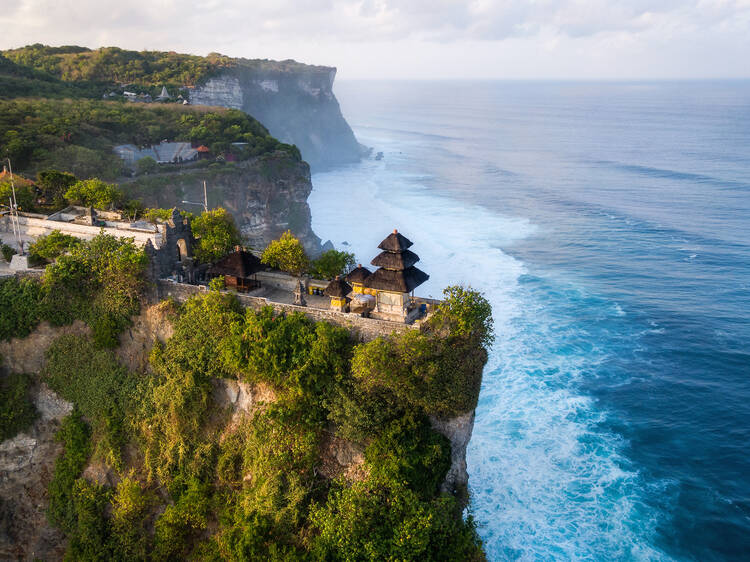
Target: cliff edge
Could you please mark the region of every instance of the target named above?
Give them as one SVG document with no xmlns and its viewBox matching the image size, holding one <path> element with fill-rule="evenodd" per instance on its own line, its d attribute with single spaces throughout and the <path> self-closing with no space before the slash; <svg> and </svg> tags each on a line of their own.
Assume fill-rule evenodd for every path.
<svg viewBox="0 0 750 562">
<path fill-rule="evenodd" d="M 282 63 L 274 65 L 259 65 L 246 61 L 226 69 L 202 84 L 190 89 L 190 102 L 195 105 L 219 106 L 240 109 L 252 115 L 267 127 L 272 135 L 283 142 L 296 145 L 300 150 L 303 158 L 317 171 L 339 165 L 359 161 L 361 149 L 350 127 L 343 116 L 333 90 L 336 69 L 332 67 L 300 65 L 296 63 L 289 68 Z"/>
</svg>

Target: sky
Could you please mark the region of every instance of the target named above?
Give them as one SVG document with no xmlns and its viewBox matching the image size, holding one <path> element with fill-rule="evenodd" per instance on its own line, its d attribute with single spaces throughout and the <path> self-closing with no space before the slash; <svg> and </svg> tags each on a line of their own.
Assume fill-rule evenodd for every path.
<svg viewBox="0 0 750 562">
<path fill-rule="evenodd" d="M 175 51 L 204 55 L 213 52 L 248 58 L 293 59 L 307 63 L 337 66 L 339 79 L 613 79 L 750 78 L 750 0 L 239 0 L 0 0 L 0 50 L 38 42 L 49 45 L 118 46 L 122 48 Z"/>
</svg>

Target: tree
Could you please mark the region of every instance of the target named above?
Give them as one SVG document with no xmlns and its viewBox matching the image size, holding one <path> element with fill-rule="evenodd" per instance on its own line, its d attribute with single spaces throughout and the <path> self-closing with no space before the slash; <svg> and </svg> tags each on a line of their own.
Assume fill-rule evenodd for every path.
<svg viewBox="0 0 750 562">
<path fill-rule="evenodd" d="M 197 244 L 194 253 L 197 260 L 204 263 L 214 262 L 232 251 L 233 247 L 241 242 L 241 237 L 231 214 L 223 208 L 218 208 L 203 213 L 192 221 L 192 231 L 197 240 Z"/>
<path fill-rule="evenodd" d="M 348 273 L 355 266 L 355 257 L 353 253 L 332 249 L 324 252 L 315 260 L 311 263 L 311 272 L 313 276 L 322 279 L 332 279 L 339 275 Z"/>
<path fill-rule="evenodd" d="M 63 172 L 56 170 L 48 170 L 37 173 L 37 187 L 39 188 L 41 198 L 45 204 L 59 207 L 64 205 L 65 201 L 65 193 L 70 187 L 78 181 L 75 175 L 67 172 Z"/>
<path fill-rule="evenodd" d="M 158 165 L 155 159 L 148 156 L 141 159 L 136 162 L 136 169 L 138 174 L 145 174 L 152 173 L 158 170 Z"/>
<path fill-rule="evenodd" d="M 261 258 L 261 262 L 270 266 L 295 275 L 300 275 L 309 266 L 309 260 L 300 241 L 292 234 L 290 230 L 286 230 L 279 239 L 271 242 L 264 251 Z"/>
<path fill-rule="evenodd" d="M 112 207 L 121 202 L 123 198 L 123 194 L 115 185 L 106 183 L 96 177 L 91 179 L 78 181 L 69 188 L 65 193 L 65 198 L 69 203 L 74 204 L 94 207 L 100 209 L 104 209 Z"/>
<path fill-rule="evenodd" d="M 36 195 L 33 186 L 27 184 L 16 182 L 15 187 L 15 192 L 16 204 L 20 210 L 29 210 L 33 208 Z M 13 193 L 13 187 L 9 179 L 0 183 L 0 204 L 7 207 L 10 203 Z"/>
<path fill-rule="evenodd" d="M 29 254 L 50 262 L 61 255 L 74 248 L 78 247 L 81 243 L 81 239 L 54 230 L 52 233 L 41 237 L 29 247 Z"/>
</svg>

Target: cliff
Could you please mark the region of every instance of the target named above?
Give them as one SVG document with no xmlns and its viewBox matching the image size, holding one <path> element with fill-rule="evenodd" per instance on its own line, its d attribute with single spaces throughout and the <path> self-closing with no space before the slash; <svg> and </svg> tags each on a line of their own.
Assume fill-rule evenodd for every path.
<svg viewBox="0 0 750 562">
<path fill-rule="evenodd" d="M 241 61 L 235 66 L 224 69 L 201 85 L 190 89 L 190 100 L 192 104 L 218 106 L 240 109 L 252 115 L 267 127 L 272 135 L 283 142 L 296 145 L 300 150 L 303 158 L 316 170 L 358 161 L 360 157 L 360 147 L 350 127 L 344 118 L 332 89 L 336 72 L 336 68 L 295 64 L 259 64 L 255 61 Z"/>
<path fill-rule="evenodd" d="M 139 199 L 148 207 L 170 208 L 176 206 L 184 207 L 181 201 L 203 202 L 203 181 L 206 181 L 209 207 L 220 205 L 232 213 L 243 236 L 253 248 L 263 249 L 270 241 L 279 237 L 288 228 L 300 239 L 309 255 L 317 255 L 320 251 L 320 240 L 312 231 L 310 210 L 306 200 L 312 189 L 309 166 L 293 158 L 287 153 L 281 151 L 218 168 L 143 176 L 120 184 L 123 191 L 130 197 Z M 200 207 L 196 206 L 190 210 L 198 211 Z"/>
</svg>

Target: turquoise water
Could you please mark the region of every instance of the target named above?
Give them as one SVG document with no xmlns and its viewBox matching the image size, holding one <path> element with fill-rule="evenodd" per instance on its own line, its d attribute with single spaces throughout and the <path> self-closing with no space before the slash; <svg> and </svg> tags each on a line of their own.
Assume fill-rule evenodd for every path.
<svg viewBox="0 0 750 562">
<path fill-rule="evenodd" d="M 468 459 L 473 512 L 491 560 L 644 559 L 723 560 L 747 558 L 750 547 L 750 107 L 749 82 L 585 83 L 429 82 L 354 82 L 337 84 L 336 93 L 359 140 L 385 157 L 314 176 L 311 202 L 314 231 L 366 263 L 375 256 L 377 243 L 395 227 L 408 236 L 432 279 L 417 292 L 436 297 L 447 284 L 466 282 L 484 291 L 493 304 L 497 337 L 485 373 Z"/>
</svg>

